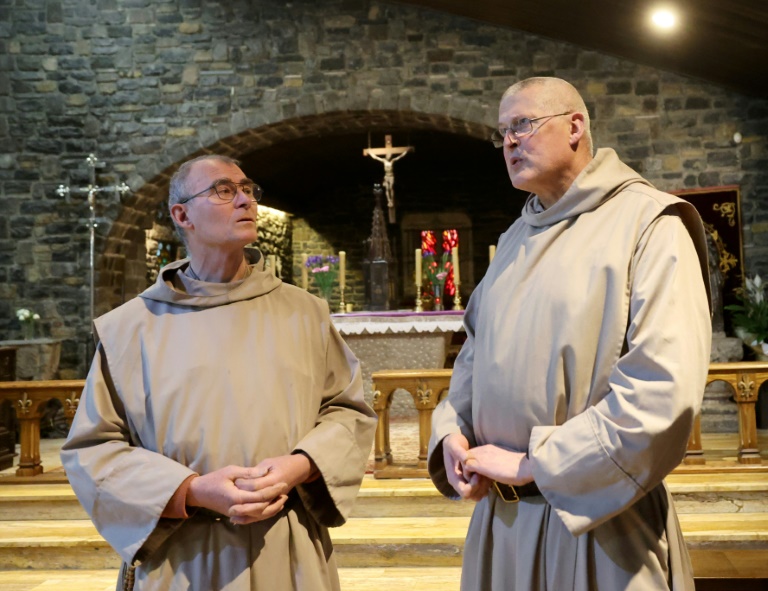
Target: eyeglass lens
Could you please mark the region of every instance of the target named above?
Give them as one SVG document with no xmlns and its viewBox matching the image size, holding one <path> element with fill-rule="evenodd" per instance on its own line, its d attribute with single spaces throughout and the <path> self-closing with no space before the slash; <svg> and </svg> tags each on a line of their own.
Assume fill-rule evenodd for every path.
<svg viewBox="0 0 768 591">
<path fill-rule="evenodd" d="M 502 147 L 507 134 L 511 133 L 515 137 L 525 136 L 531 132 L 533 128 L 531 119 L 527 118 L 522 118 L 517 121 L 512 123 L 508 128 L 500 128 L 494 131 L 492 135 L 491 140 L 496 147 Z"/>
<path fill-rule="evenodd" d="M 261 199 L 262 194 L 262 190 L 260 186 L 250 181 L 241 183 L 237 183 L 227 180 L 219 180 L 212 186 L 220 200 L 228 202 L 235 199 L 239 187 L 245 195 L 251 199 L 257 202 Z"/>
</svg>

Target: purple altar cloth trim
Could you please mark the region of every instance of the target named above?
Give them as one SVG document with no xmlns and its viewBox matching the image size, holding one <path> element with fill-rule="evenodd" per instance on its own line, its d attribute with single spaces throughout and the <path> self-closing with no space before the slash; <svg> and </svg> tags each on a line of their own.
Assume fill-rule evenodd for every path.
<svg viewBox="0 0 768 591">
<path fill-rule="evenodd" d="M 334 317 L 354 317 L 358 316 L 395 317 L 448 316 L 463 316 L 464 312 L 463 310 L 448 310 L 444 311 L 426 311 L 422 312 L 406 311 L 364 311 L 348 313 L 337 313 L 331 315 Z"/>
</svg>

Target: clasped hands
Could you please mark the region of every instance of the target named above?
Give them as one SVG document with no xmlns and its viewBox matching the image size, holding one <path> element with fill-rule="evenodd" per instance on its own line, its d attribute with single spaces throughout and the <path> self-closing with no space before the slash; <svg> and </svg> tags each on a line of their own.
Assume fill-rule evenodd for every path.
<svg viewBox="0 0 768 591">
<path fill-rule="evenodd" d="M 228 466 L 207 474 L 193 478 L 187 491 L 186 502 L 188 506 L 203 507 L 229 517 L 232 524 L 243 525 L 271 518 L 280 512 L 288 499 L 288 493 L 297 485 L 311 480 L 318 470 L 308 456 L 299 453 L 266 459 L 253 467 Z"/>
<path fill-rule="evenodd" d="M 443 438 L 443 456 L 448 481 L 463 499 L 478 501 L 485 497 L 494 481 L 519 486 L 534 481 L 530 463 L 525 453 L 509 451 L 494 445 L 484 445 L 470 449 L 468 441 L 464 435 L 455 433 Z"/>
</svg>

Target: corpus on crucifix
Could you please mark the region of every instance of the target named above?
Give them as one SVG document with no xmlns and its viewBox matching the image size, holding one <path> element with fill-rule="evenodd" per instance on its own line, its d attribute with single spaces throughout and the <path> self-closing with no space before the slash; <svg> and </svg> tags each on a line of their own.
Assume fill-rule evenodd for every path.
<svg viewBox="0 0 768 591">
<path fill-rule="evenodd" d="M 363 154 L 383 163 L 385 172 L 382 184 L 384 189 L 387 202 L 389 223 L 395 223 L 394 184 L 394 178 L 393 163 L 406 155 L 409 151 L 416 151 L 413 146 L 397 147 L 392 147 L 392 136 L 387 134 L 385 137 L 385 146 L 382 148 L 368 148 L 363 150 Z"/>
</svg>

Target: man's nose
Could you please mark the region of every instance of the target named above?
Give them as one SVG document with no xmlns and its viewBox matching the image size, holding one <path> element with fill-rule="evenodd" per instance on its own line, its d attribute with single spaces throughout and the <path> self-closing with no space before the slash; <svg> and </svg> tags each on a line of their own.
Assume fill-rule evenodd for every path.
<svg viewBox="0 0 768 591">
<path fill-rule="evenodd" d="M 244 207 L 248 208 L 257 204 L 252 198 L 245 194 L 241 186 L 237 186 L 237 190 L 234 201 L 235 207 Z"/>
<path fill-rule="evenodd" d="M 504 137 L 504 145 L 511 148 L 516 146 L 519 144 L 519 140 L 513 132 L 507 131 Z"/>
</svg>

